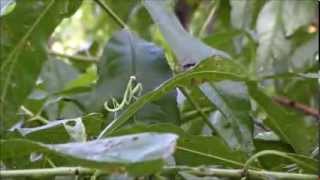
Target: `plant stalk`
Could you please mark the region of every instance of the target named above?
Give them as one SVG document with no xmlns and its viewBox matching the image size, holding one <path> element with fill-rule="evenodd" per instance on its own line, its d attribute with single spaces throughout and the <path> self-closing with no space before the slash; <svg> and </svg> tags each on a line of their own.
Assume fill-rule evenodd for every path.
<svg viewBox="0 0 320 180">
<path fill-rule="evenodd" d="M 120 27 L 124 28 L 128 28 L 128 26 L 123 22 L 125 21 L 122 21 L 120 17 L 116 15 L 116 13 L 106 4 L 100 0 L 94 0 L 102 9 L 106 11 L 106 12 Z"/>
<path fill-rule="evenodd" d="M 71 176 L 94 175 L 97 171 L 97 169 L 86 168 L 82 167 L 59 167 L 55 168 L 35 169 L 13 170 L 0 170 L 0 179 L 4 178 L 25 177 L 37 177 L 42 176 L 40 177 L 57 176 Z M 243 169 L 223 169 L 207 167 L 199 167 L 177 166 L 168 166 L 163 168 L 162 173 L 165 174 L 173 174 L 179 171 L 184 171 L 188 172 L 197 176 L 205 176 L 228 177 L 239 178 L 243 177 Z M 293 173 L 279 172 L 259 170 L 252 170 L 248 169 L 245 175 L 250 178 L 262 179 L 271 177 L 277 179 L 303 180 L 316 180 L 319 176 L 312 174 L 303 174 Z M 108 175 L 111 173 L 107 171 L 99 171 L 99 175 Z"/>
<path fill-rule="evenodd" d="M 214 16 L 220 4 L 220 0 L 216 2 L 213 5 L 212 9 L 211 9 L 209 14 L 201 28 L 199 32 L 199 35 L 197 36 L 202 37 L 205 33 Z"/>
</svg>

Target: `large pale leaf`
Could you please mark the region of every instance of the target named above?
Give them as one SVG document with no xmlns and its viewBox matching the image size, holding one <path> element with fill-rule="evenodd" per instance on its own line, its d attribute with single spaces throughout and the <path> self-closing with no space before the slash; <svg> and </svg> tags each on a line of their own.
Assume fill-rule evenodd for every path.
<svg viewBox="0 0 320 180">
<path fill-rule="evenodd" d="M 211 101 L 215 108 L 221 112 L 223 119 L 215 119 L 218 121 L 224 121 L 230 128 L 234 134 L 233 138 L 229 139 L 231 137 L 224 133 L 223 129 L 220 125 L 216 126 L 218 134 L 233 148 L 246 152 L 249 154 L 253 152 L 254 148 L 252 139 L 253 127 L 251 119 L 249 113 L 251 109 L 247 89 L 244 83 L 240 82 L 226 81 L 221 82 L 208 84 L 209 83 L 204 84 L 200 87 L 202 91 Z M 237 142 L 237 144 L 231 143 L 234 136 Z"/>
<path fill-rule="evenodd" d="M 174 154 L 175 158 L 177 164 L 181 165 L 198 166 L 206 164 L 207 165 L 222 165 L 230 167 L 241 167 L 245 161 L 246 157 L 244 153 L 230 148 L 223 140 L 218 137 L 214 137 L 194 136 L 187 133 L 181 129 L 181 128 L 171 124 L 161 123 L 162 124 L 150 125 L 149 126 L 143 125 L 136 125 L 129 128 L 123 128 L 119 130 L 112 133 L 111 136 L 144 132 L 174 133 L 179 135 L 176 153 Z"/>
<path fill-rule="evenodd" d="M 184 97 L 181 91 L 178 91 L 177 101 L 179 105 L 179 107 L 181 114 L 181 123 L 187 123 L 190 121 L 198 120 L 198 119 L 202 120 L 203 117 L 199 116 L 199 114 L 198 112 L 186 97 Z M 197 100 L 199 107 L 201 107 L 203 111 L 207 114 L 214 110 L 209 99 L 205 96 L 203 96 L 202 92 L 199 88 L 195 87 L 191 87 L 187 90 L 189 91 L 188 93 L 191 98 Z M 202 129 L 201 126 L 199 130 L 201 133 Z M 189 129 L 193 132 L 197 132 L 191 129 Z"/>
<path fill-rule="evenodd" d="M 313 149 L 315 148 L 317 139 L 317 129 L 314 124 L 308 123 L 294 113 L 289 111 L 275 102 L 269 97 L 260 90 L 255 83 L 248 83 L 248 88 L 250 96 L 254 99 L 261 108 L 267 113 L 266 124 L 285 142 L 291 145 L 295 151 L 295 152 L 305 154 L 310 154 Z"/>
<path fill-rule="evenodd" d="M 154 44 L 141 39 L 131 32 L 125 29 L 119 32 L 115 33 L 106 46 L 101 61 L 98 65 L 98 71 L 99 79 L 97 83 L 96 91 L 90 105 L 88 107 L 92 110 L 96 110 L 102 107 L 104 103 L 112 98 L 122 99 L 128 82 L 131 76 L 135 76 L 138 83 L 142 83 L 143 90 L 142 94 L 153 89 L 171 77 L 171 72 L 163 53 L 163 50 Z M 178 118 L 178 111 L 175 99 L 175 92 L 173 92 L 156 101 L 152 102 L 142 109 L 141 112 L 136 114 L 136 119 L 151 122 L 164 121 L 177 122 Z"/>
<path fill-rule="evenodd" d="M 230 0 L 231 10 L 231 22 L 232 26 L 238 29 L 249 30 L 253 20 L 253 8 L 255 1 L 247 0 L 241 0 L 243 1 L 235 0 Z"/>
<path fill-rule="evenodd" d="M 289 54 L 291 49 L 291 45 L 290 41 L 285 38 L 283 26 L 283 22 L 281 17 L 283 9 L 283 1 L 273 0 L 267 2 L 262 9 L 259 14 L 257 21 L 256 28 L 258 36 L 258 40 L 259 46 L 257 50 L 257 65 L 256 65 L 258 76 L 269 75 L 276 73 L 283 72 L 287 71 L 287 57 Z"/>
<path fill-rule="evenodd" d="M 317 5 L 316 1 L 310 0 L 301 1 L 297 0 L 291 1 L 293 0 L 284 0 L 283 5 L 282 17 L 286 36 L 289 36 L 293 34 L 296 30 L 302 26 L 308 25 L 312 20 L 312 19 L 315 15 L 315 10 L 316 12 Z M 291 18 L 295 17 L 294 18 L 294 19 Z"/>
<path fill-rule="evenodd" d="M 142 133 L 140 134 L 135 134 L 91 141 L 78 143 L 56 144 L 44 144 L 33 141 L 20 139 L 4 140 L 0 140 L 1 150 L 1 160 L 7 160 L 11 158 L 16 158 L 19 156 L 27 155 L 32 152 L 41 152 L 53 157 L 57 156 L 61 157 L 65 157 L 65 161 L 69 161 L 72 165 L 80 165 L 103 168 L 104 170 L 108 169 L 113 172 L 123 170 L 131 171 L 137 170 L 138 169 L 129 169 L 135 166 L 140 166 L 140 168 L 145 168 L 144 174 L 153 173 L 147 170 L 153 169 L 153 172 L 160 169 L 163 160 L 169 157 L 174 152 L 178 136 L 171 133 L 158 134 L 160 133 Z M 24 148 L 24 152 L 20 150 Z"/>
<path fill-rule="evenodd" d="M 230 57 L 226 53 L 212 48 L 206 45 L 197 39 L 193 37 L 185 31 L 177 18 L 170 7 L 168 6 L 168 2 L 170 2 L 166 0 L 160 1 L 145 0 L 144 4 L 151 16 L 153 20 L 159 27 L 164 37 L 172 49 L 176 56 L 180 65 L 183 65 L 191 63 L 197 63 L 204 59 L 214 55 L 225 57 Z"/>
<path fill-rule="evenodd" d="M 81 1 L 71 1 L 73 0 L 60 1 L 50 0 L 46 1 L 28 0 L 30 1 L 20 0 L 16 0 L 16 6 L 10 14 L 1 17 L 1 53 L 0 57 L 1 61 L 0 78 L 0 93 L 1 97 L 0 110 L 1 128 L 6 128 L 14 124 L 17 117 L 16 113 L 18 108 L 23 102 L 32 89 L 37 78 L 43 62 L 47 58 L 46 53 L 46 48 L 47 41 L 52 32 L 62 19 L 72 15 L 81 3 Z"/>
<path fill-rule="evenodd" d="M 210 122 L 211 122 L 215 129 L 215 131 L 224 141 L 229 147 L 233 149 L 238 149 L 243 148 L 245 147 L 240 147 L 243 145 L 239 143 L 239 137 L 237 137 L 237 133 L 234 130 L 234 126 L 236 125 L 231 125 L 230 120 L 226 119 L 221 113 L 220 111 L 216 111 L 212 113 L 211 113 L 209 117 Z M 246 149 L 247 148 L 243 149 L 246 150 Z"/>
<path fill-rule="evenodd" d="M 295 1 L 287 0 L 281 1 L 273 0 L 267 2 L 259 14 L 257 21 L 256 28 L 258 34 L 258 38 L 259 46 L 257 52 L 257 71 L 259 74 L 259 76 L 264 75 L 270 75 L 276 73 L 280 73 L 288 71 L 288 63 L 289 65 L 288 57 L 291 50 L 291 41 L 286 37 L 291 35 L 300 27 L 309 23 L 314 15 L 315 7 L 315 1 Z M 291 17 L 295 17 L 294 21 Z"/>
<path fill-rule="evenodd" d="M 319 37 L 318 35 L 314 35 L 316 36 L 300 46 L 295 50 L 290 58 L 291 67 L 293 71 L 301 71 L 306 70 L 309 68 L 316 66 L 316 54 L 318 53 L 319 45 Z"/>
</svg>

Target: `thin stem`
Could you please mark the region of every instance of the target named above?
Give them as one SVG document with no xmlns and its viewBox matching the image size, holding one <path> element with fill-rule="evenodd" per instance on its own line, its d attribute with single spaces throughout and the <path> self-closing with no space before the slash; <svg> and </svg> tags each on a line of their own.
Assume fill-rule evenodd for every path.
<svg viewBox="0 0 320 180">
<path fill-rule="evenodd" d="M 38 120 L 42 123 L 44 124 L 48 124 L 49 121 L 43 117 L 39 114 L 36 114 L 36 115 L 24 106 L 20 106 L 22 107 L 20 109 L 26 113 L 26 115 L 31 116 L 29 117 L 31 118 L 26 121 L 31 121 Z"/>
<path fill-rule="evenodd" d="M 56 52 L 50 50 L 48 51 L 49 55 L 57 56 L 69 59 L 70 60 L 79 61 L 87 63 L 96 63 L 98 62 L 98 58 L 92 57 L 83 56 L 77 55 L 69 55 Z"/>
<path fill-rule="evenodd" d="M 209 14 L 209 15 L 202 26 L 199 32 L 199 37 L 203 36 L 203 35 L 208 27 L 213 18 L 216 11 L 219 5 L 220 1 L 221 0 L 217 0 L 219 1 L 215 2 Z"/>
<path fill-rule="evenodd" d="M 49 164 L 52 168 L 56 168 L 57 167 L 51 159 L 47 157 L 45 157 L 45 158 Z"/>
<path fill-rule="evenodd" d="M 120 17 L 116 15 L 116 14 L 108 5 L 103 2 L 99 0 L 94 0 L 102 9 L 106 11 L 106 14 L 107 12 L 109 16 L 110 14 L 110 16 L 119 26 L 123 28 L 127 28 L 128 30 L 128 26 L 123 22 L 125 21 L 122 21 Z"/>
<path fill-rule="evenodd" d="M 244 165 L 243 163 L 239 163 L 239 162 L 223 158 L 222 158 L 218 156 L 213 156 L 215 155 L 205 153 L 198 151 L 186 148 L 178 146 L 175 148 L 178 150 L 187 152 L 199 155 L 205 157 L 217 160 L 222 162 L 227 163 L 233 166 L 243 167 Z"/>
<path fill-rule="evenodd" d="M 79 167 L 56 167 L 58 168 L 35 169 L 13 170 L 0 170 L 0 179 L 5 178 L 12 177 L 10 178 L 19 177 L 36 177 L 43 176 L 41 177 L 56 176 L 76 176 L 93 175 L 98 171 L 95 169 Z M 197 176 L 211 176 L 241 178 L 243 175 L 243 169 L 223 169 L 207 167 L 199 167 L 177 166 L 167 166 L 162 169 L 162 174 L 175 174 L 180 171 L 184 171 L 188 172 Z M 312 174 L 301 174 L 295 173 L 277 172 L 271 171 L 251 170 L 247 170 L 247 176 L 251 178 L 258 179 L 263 179 L 270 178 L 279 179 L 302 180 L 316 180 L 319 176 Z M 99 175 L 108 175 L 111 174 L 107 171 L 99 171 Z"/>
<path fill-rule="evenodd" d="M 198 112 L 204 121 L 213 132 L 215 131 L 214 127 L 208 119 L 207 115 L 205 113 L 200 106 L 193 98 L 188 92 L 186 88 L 182 87 L 179 87 L 179 89 L 183 94 L 189 101 L 191 104 Z"/>
<path fill-rule="evenodd" d="M 261 151 L 255 154 L 247 160 L 244 166 L 244 169 L 248 169 L 251 163 L 259 157 L 263 156 L 268 155 L 280 156 L 281 157 L 289 160 L 303 167 L 313 171 L 317 171 L 317 169 L 313 167 L 313 166 L 306 163 L 296 158 L 291 156 L 286 153 L 278 151 L 272 150 L 263 150 L 265 151 Z"/>
<path fill-rule="evenodd" d="M 196 110 L 189 110 L 191 111 L 184 112 L 182 115 L 182 119 L 186 120 L 181 123 L 186 123 L 190 121 L 191 120 L 195 120 L 193 119 L 197 117 L 194 116 L 197 116 L 199 112 Z M 214 108 L 210 107 L 205 107 L 201 108 L 204 113 L 206 113 L 210 112 L 214 110 Z"/>
</svg>

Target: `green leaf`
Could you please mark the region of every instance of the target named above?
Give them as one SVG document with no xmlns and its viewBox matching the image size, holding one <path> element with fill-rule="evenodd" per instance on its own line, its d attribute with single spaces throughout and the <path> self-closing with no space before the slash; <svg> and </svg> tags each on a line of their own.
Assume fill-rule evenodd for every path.
<svg viewBox="0 0 320 180">
<path fill-rule="evenodd" d="M 65 92 L 77 89 L 89 87 L 92 84 L 97 80 L 97 75 L 95 69 L 96 68 L 88 68 L 86 72 L 80 75 L 75 79 L 69 82 L 65 85 L 64 90 Z"/>
<path fill-rule="evenodd" d="M 142 1 L 138 0 L 137 1 L 135 5 L 132 9 L 128 18 L 128 26 L 132 29 L 141 37 L 149 40 L 153 35 L 153 33 L 151 33 L 151 28 L 153 23 L 147 11 L 142 4 Z"/>
<path fill-rule="evenodd" d="M 311 22 L 315 15 L 315 13 L 317 6 L 317 2 L 313 0 L 305 1 L 298 1 L 284 0 L 282 15 L 284 26 L 285 31 L 285 35 L 288 36 L 292 35 L 297 29 L 303 26 L 307 25 Z M 294 16 L 294 20 L 292 19 Z"/>
<path fill-rule="evenodd" d="M 222 139 L 214 136 L 208 137 L 210 136 L 193 136 L 191 137 L 187 137 L 180 140 L 178 144 L 177 151 L 175 154 L 176 163 L 180 165 L 198 166 L 205 165 L 222 165 L 227 167 L 231 167 L 238 168 L 242 167 L 245 160 L 245 156 L 242 152 L 233 150 L 229 148 L 227 144 L 224 143 Z"/>
<path fill-rule="evenodd" d="M 98 135 L 99 132 L 104 120 L 101 114 L 90 114 L 83 117 L 76 118 L 70 119 L 66 119 L 53 121 L 49 121 L 49 123 L 45 125 L 32 128 L 21 127 L 23 126 L 23 124 L 19 124 L 11 129 L 11 131 L 15 131 L 9 134 L 10 138 L 24 138 L 35 141 L 46 143 L 66 143 L 72 140 L 76 140 L 79 138 L 83 141 L 90 139 Z"/>
<path fill-rule="evenodd" d="M 199 87 L 209 100 L 210 99 L 213 106 L 221 112 L 223 118 L 215 118 L 211 116 L 211 120 L 216 122 L 218 126 L 214 126 L 217 128 L 217 133 L 233 148 L 244 151 L 248 154 L 252 153 L 254 149 L 252 138 L 253 129 L 253 125 L 249 113 L 251 109 L 247 89 L 244 83 L 240 82 L 226 81 L 216 83 L 204 84 Z M 233 134 L 233 135 L 230 139 L 230 134 L 225 133 L 225 127 L 229 126 Z M 218 121 L 224 121 L 223 125 Z M 236 143 L 232 143 L 232 141 L 236 141 Z"/>
<path fill-rule="evenodd" d="M 288 156 L 290 156 L 295 159 L 295 161 L 298 166 L 299 167 L 304 170 L 305 173 L 314 173 L 314 174 L 318 172 L 318 168 L 319 162 L 317 159 L 312 159 L 311 157 L 294 153 L 287 153 Z"/>
<path fill-rule="evenodd" d="M 64 144 L 44 144 L 33 141 L 20 139 L 0 140 L 0 144 L 2 148 L 2 152 L 1 160 L 6 160 L 20 156 L 27 155 L 32 152 L 41 152 L 53 157 L 56 156 L 65 157 L 65 161 L 69 162 L 74 165 L 82 165 L 90 167 L 94 167 L 103 168 L 104 170 L 108 169 L 112 172 L 126 170 L 130 173 L 135 173 L 150 174 L 161 168 L 162 162 L 174 152 L 177 139 L 177 135 L 169 133 L 162 134 L 156 133 L 143 133 L 137 134 L 114 137 L 104 139 L 85 142 L 70 143 Z M 145 167 L 145 172 L 141 172 L 141 168 Z M 20 152 L 22 148 L 24 151 Z"/>
<path fill-rule="evenodd" d="M 215 13 L 215 16 L 220 18 L 216 18 L 213 23 L 214 29 L 211 29 L 211 32 L 226 32 L 233 29 L 231 25 L 231 16 L 230 18 L 231 12 L 231 8 L 230 1 L 228 0 L 224 1 L 216 1 L 220 4 L 219 5 Z M 210 29 L 210 25 L 208 28 Z"/>
<path fill-rule="evenodd" d="M 72 15 L 82 2 L 80 1 L 71 1 L 73 0 L 60 1 L 50 0 L 46 1 L 28 0 L 17 0 L 15 8 L 10 14 L 1 17 L 1 46 L 0 65 L 1 66 L 0 73 L 0 85 L 1 83 L 0 91 L 1 99 L 0 108 L 1 128 L 6 128 L 14 124 L 17 119 L 17 110 L 31 91 L 39 74 L 42 64 L 47 57 L 46 56 L 47 40 L 55 28 L 61 21 L 64 18 Z"/>
<path fill-rule="evenodd" d="M 275 150 L 278 152 L 284 153 L 288 156 L 298 160 L 297 164 L 304 170 L 304 173 L 316 173 L 316 172 L 318 161 L 312 158 L 305 156 L 297 154 L 294 154 L 293 151 L 294 151 L 291 146 L 287 144 L 277 140 L 269 140 L 255 139 L 254 143 L 256 147 L 256 152 L 259 152 L 269 150 Z M 294 170 L 295 166 L 292 165 L 293 161 L 288 159 L 281 156 L 276 156 L 271 154 L 266 156 L 261 156 L 258 158 L 260 163 L 262 164 L 264 168 L 269 170 L 276 171 L 283 171 L 283 169 L 287 169 L 290 170 L 290 165 Z"/>
<path fill-rule="evenodd" d="M 259 89 L 256 84 L 251 82 L 252 83 L 247 83 L 250 96 L 254 99 L 261 108 L 267 113 L 266 124 L 285 142 L 291 145 L 295 151 L 295 152 L 305 154 L 307 155 L 310 154 L 316 145 L 317 128 L 313 125 L 308 123 L 294 113 L 290 112 L 276 103 Z"/>
<path fill-rule="evenodd" d="M 250 164 L 251 163 L 255 160 L 260 157 L 267 156 L 276 156 L 284 158 L 291 161 L 291 163 L 294 163 L 300 167 L 308 172 L 316 173 L 317 171 L 317 161 L 307 156 L 301 155 L 302 154 L 291 153 L 287 153 L 275 150 L 263 150 L 265 151 L 261 151 L 250 157 L 245 164 L 245 168 L 248 168 Z"/>
<path fill-rule="evenodd" d="M 183 22 L 184 24 L 184 28 L 188 31 L 193 35 L 197 35 L 198 37 L 202 37 L 202 36 L 207 34 L 205 34 L 208 27 L 206 26 L 208 22 L 206 22 L 210 15 L 212 15 L 213 11 L 216 12 L 216 10 L 219 5 L 219 1 L 209 1 L 207 2 L 195 1 L 191 4 L 187 3 L 181 3 L 183 2 L 176 3 L 175 8 L 175 12 L 182 24 Z M 181 14 L 185 11 L 188 18 L 184 19 L 180 19 L 180 18 L 185 16 Z M 187 12 L 185 9 L 184 9 L 187 5 L 189 7 Z M 193 13 L 197 13 L 197 15 L 191 14 Z"/>
<path fill-rule="evenodd" d="M 164 1 L 155 1 L 145 0 L 144 5 L 148 11 L 151 16 L 153 20 L 159 27 L 164 37 L 168 43 L 171 47 L 177 58 L 180 65 L 183 65 L 191 63 L 197 63 L 204 59 L 208 58 L 214 55 L 221 56 L 225 58 L 229 58 L 229 55 L 221 51 L 212 48 L 206 45 L 186 32 L 173 12 L 168 5 L 168 1 L 162 0 Z"/>
<path fill-rule="evenodd" d="M 257 63 L 256 67 L 258 76 L 270 75 L 287 71 L 287 56 L 289 55 L 291 48 L 291 42 L 285 38 L 284 31 L 282 24 L 282 12 L 284 11 L 283 6 L 283 1 L 273 0 L 267 2 L 263 7 L 259 14 L 257 21 L 256 28 L 258 36 L 258 40 L 259 46 L 257 50 Z"/>
<path fill-rule="evenodd" d="M 234 46 L 233 39 L 238 35 L 240 35 L 241 31 L 231 30 L 230 31 L 222 32 L 218 32 L 208 36 L 202 40 L 210 46 L 213 47 L 220 49 L 227 52 L 232 55 L 234 55 L 236 54 L 236 50 Z"/>
<path fill-rule="evenodd" d="M 289 145 L 280 141 L 269 140 L 255 139 L 254 142 L 256 148 L 256 152 L 258 152 L 266 150 L 275 150 L 284 152 L 288 153 L 293 151 L 292 147 Z M 278 156 L 267 156 L 263 157 L 263 156 L 258 158 L 263 168 L 270 170 L 276 171 L 278 170 L 279 171 L 283 170 L 283 168 L 293 162 L 289 161 L 288 160 Z"/>
<path fill-rule="evenodd" d="M 171 77 L 171 71 L 165 59 L 162 49 L 158 47 L 154 44 L 141 39 L 128 30 L 124 29 L 125 30 L 115 33 L 108 43 L 105 48 L 103 57 L 98 65 L 98 70 L 99 78 L 94 96 L 91 105 L 89 106 L 91 110 L 96 110 L 102 107 L 105 101 L 111 100 L 111 98 L 122 99 L 124 93 L 128 82 L 131 76 L 135 76 L 137 82 L 142 84 L 143 90 L 142 94 L 153 89 Z M 178 121 L 178 111 L 175 99 L 175 91 L 160 99 L 151 102 L 138 113 L 135 116 L 136 119 L 148 122 L 169 121 L 175 123 Z"/>
<path fill-rule="evenodd" d="M 67 84 L 76 79 L 79 74 L 78 70 L 69 64 L 66 63 L 61 60 L 55 59 L 48 59 L 44 64 L 41 71 L 40 78 L 40 79 L 44 81 L 40 84 L 42 85 L 44 90 L 49 93 L 52 94 L 60 92 L 64 89 Z"/>
<path fill-rule="evenodd" d="M 15 4 L 15 0 L 1 0 L 0 13 L 0 17 L 8 14 L 14 9 L 16 2 Z"/>
<path fill-rule="evenodd" d="M 246 73 L 242 69 L 235 65 L 233 61 L 226 61 L 218 57 L 213 57 L 203 61 L 192 69 L 183 73 L 177 75 L 169 80 L 166 81 L 152 91 L 149 92 L 139 98 L 134 102 L 116 119 L 108 125 L 107 130 L 108 133 L 118 128 L 128 121 L 136 112 L 149 102 L 159 98 L 165 95 L 169 92 L 176 87 L 183 86 L 189 86 L 191 87 L 202 83 L 208 81 L 234 80 L 235 81 L 244 81 L 248 80 Z"/>
<path fill-rule="evenodd" d="M 311 107 L 315 107 L 316 109 L 316 105 L 312 103 L 317 101 L 317 94 L 315 93 L 318 89 L 319 83 L 316 76 L 313 75 L 308 73 L 309 74 L 301 74 L 300 73 L 298 77 L 291 78 L 291 81 L 286 81 L 283 85 L 283 90 L 282 88 L 279 94 L 286 97 L 291 100 L 293 100 Z M 302 118 L 306 114 L 301 113 L 297 115 Z M 315 119 L 312 120 L 315 122 Z M 315 76 L 312 78 L 310 77 Z"/>
</svg>

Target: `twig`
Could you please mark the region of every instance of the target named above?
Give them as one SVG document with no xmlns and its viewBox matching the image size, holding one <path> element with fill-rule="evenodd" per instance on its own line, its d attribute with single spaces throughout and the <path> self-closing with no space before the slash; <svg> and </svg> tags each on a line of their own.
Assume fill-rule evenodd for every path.
<svg viewBox="0 0 320 180">
<path fill-rule="evenodd" d="M 273 97 L 273 100 L 279 104 L 281 105 L 295 109 L 304 113 L 307 115 L 310 115 L 314 117 L 319 121 L 320 121 L 320 112 L 316 109 L 313 108 L 306 105 L 293 100 L 291 100 L 285 97 Z"/>
<path fill-rule="evenodd" d="M 77 55 L 69 55 L 56 52 L 55 52 L 51 50 L 49 50 L 48 53 L 50 55 L 57 56 L 65 58 L 68 58 L 70 60 L 79 61 L 87 63 L 96 63 L 98 62 L 98 58 L 92 57 L 83 56 Z"/>
<path fill-rule="evenodd" d="M 40 177 L 57 176 L 78 176 L 93 175 L 96 171 L 96 169 L 87 168 L 81 167 L 59 167 L 55 168 L 35 169 L 13 170 L 0 170 L 0 178 L 17 177 L 37 177 L 42 176 Z M 168 166 L 163 168 L 162 173 L 165 174 L 174 174 L 180 171 L 184 171 L 199 176 L 206 176 L 227 177 L 231 177 L 238 178 L 242 177 L 243 171 L 242 169 L 225 169 L 206 167 L 199 167 L 177 166 Z M 257 170 L 251 170 L 250 168 L 247 172 L 247 176 L 251 178 L 261 179 L 270 178 L 280 179 L 301 180 L 316 180 L 319 176 L 312 174 L 304 174 L 292 173 L 280 172 Z M 111 174 L 107 171 L 99 171 L 99 175 L 106 175 Z"/>
</svg>

